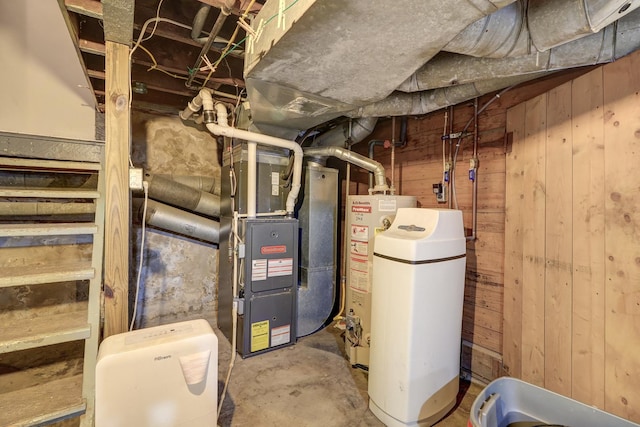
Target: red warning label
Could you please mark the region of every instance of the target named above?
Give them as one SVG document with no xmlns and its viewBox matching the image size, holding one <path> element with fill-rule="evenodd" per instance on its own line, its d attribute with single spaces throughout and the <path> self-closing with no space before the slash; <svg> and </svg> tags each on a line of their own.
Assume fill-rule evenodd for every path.
<svg viewBox="0 0 640 427">
<path fill-rule="evenodd" d="M 262 246 L 260 250 L 261 254 L 265 255 L 272 254 L 277 254 L 286 253 L 287 249 L 286 250 L 286 245 L 274 245 L 272 246 Z"/>
<path fill-rule="evenodd" d="M 371 206 L 353 205 L 352 208 L 352 212 L 363 213 L 370 213 L 373 211 L 372 210 Z"/>
</svg>

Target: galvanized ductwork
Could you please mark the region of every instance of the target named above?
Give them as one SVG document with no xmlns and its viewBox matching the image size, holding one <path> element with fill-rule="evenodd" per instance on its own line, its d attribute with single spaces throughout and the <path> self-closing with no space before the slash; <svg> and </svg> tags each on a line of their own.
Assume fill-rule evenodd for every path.
<svg viewBox="0 0 640 427">
<path fill-rule="evenodd" d="M 498 58 L 509 56 L 515 57 L 548 50 L 552 48 L 600 31 L 610 24 L 630 13 L 640 5 L 640 1 L 618 0 L 540 0 L 530 1 L 520 0 L 500 10 L 477 21 L 465 29 L 443 48 L 444 51 L 479 57 Z"/>
<path fill-rule="evenodd" d="M 196 215 L 149 199 L 145 221 L 148 224 L 155 227 L 216 244 L 219 243 L 219 222 Z M 134 206 L 134 210 L 138 211 L 138 216 L 142 217 L 142 200 L 136 199 Z"/>
<path fill-rule="evenodd" d="M 197 190 L 217 195 L 220 195 L 220 183 L 213 177 L 194 175 L 183 175 L 161 174 L 157 174 L 156 177 L 161 177 L 165 179 L 170 180 Z"/>
<path fill-rule="evenodd" d="M 397 92 L 383 100 L 352 111 L 349 115 L 355 117 L 418 115 L 424 114 L 466 101 L 482 95 L 525 82 L 543 76 L 549 73 L 534 73 L 506 78 L 486 80 L 467 84 L 412 93 Z"/>
<path fill-rule="evenodd" d="M 291 5 L 286 12 L 286 30 L 280 28 L 273 22 L 263 28 L 259 40 L 251 39 L 245 61 L 245 80 L 255 125 L 269 124 L 296 129 L 307 129 L 343 114 L 355 108 L 384 98 L 390 94 L 407 78 L 442 49 L 449 41 L 470 24 L 512 2 L 508 0 L 451 0 L 444 2 L 437 0 L 399 0 L 392 3 L 384 0 L 301 0 Z M 254 29 L 278 12 L 278 1 L 267 1 L 253 22 Z"/>
<path fill-rule="evenodd" d="M 215 217 L 220 217 L 220 197 L 207 192 L 196 190 L 186 185 L 171 180 L 159 175 L 146 177 L 149 184 L 149 197 L 181 208 Z"/>
<path fill-rule="evenodd" d="M 510 56 L 498 59 L 488 57 L 482 58 L 443 52 L 427 63 L 409 79 L 399 86 L 398 90 L 408 92 L 421 91 L 497 78 L 503 78 L 546 71 L 554 71 L 609 62 L 626 55 L 640 48 L 640 9 L 637 9 L 615 23 L 608 26 L 601 31 L 545 51 L 516 57 Z"/>
<path fill-rule="evenodd" d="M 352 145 L 360 142 L 372 133 L 376 125 L 378 118 L 376 117 L 365 117 L 345 123 L 322 134 L 314 139 L 312 146 L 316 147 L 333 146 L 338 146 L 345 147 L 349 144 Z"/>
</svg>

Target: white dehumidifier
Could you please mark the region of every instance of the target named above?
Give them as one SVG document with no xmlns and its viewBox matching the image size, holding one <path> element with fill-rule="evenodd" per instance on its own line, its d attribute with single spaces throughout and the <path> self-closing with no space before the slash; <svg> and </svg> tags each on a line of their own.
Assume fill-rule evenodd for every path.
<svg viewBox="0 0 640 427">
<path fill-rule="evenodd" d="M 201 427 L 211 427 L 217 425 L 217 397 L 218 345 L 217 338 L 207 321 L 201 319 L 138 330 L 112 336 L 105 339 L 99 349 L 96 371 L 96 427 L 174 427 L 178 426 Z"/>
</svg>

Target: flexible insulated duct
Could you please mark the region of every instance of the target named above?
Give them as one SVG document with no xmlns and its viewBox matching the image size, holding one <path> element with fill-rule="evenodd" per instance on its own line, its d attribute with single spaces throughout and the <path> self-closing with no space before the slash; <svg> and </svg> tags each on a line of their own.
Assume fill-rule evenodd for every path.
<svg viewBox="0 0 640 427">
<path fill-rule="evenodd" d="M 374 191 L 387 191 L 388 187 L 386 183 L 385 171 L 383 166 L 379 162 L 352 151 L 347 150 L 343 148 L 335 146 L 330 146 L 328 147 L 309 148 L 304 150 L 305 156 L 312 157 L 335 157 L 339 159 L 350 163 L 360 167 L 368 171 L 373 172 L 375 181 Z"/>
<path fill-rule="evenodd" d="M 315 138 L 312 146 L 316 147 L 333 146 L 338 146 L 345 147 L 348 143 L 353 144 L 360 142 L 373 132 L 378 119 L 377 117 L 366 117 L 352 121 L 351 124 L 347 122 L 342 125 L 328 131 Z"/>
<path fill-rule="evenodd" d="M 501 58 L 508 56 L 519 56 L 531 54 L 537 51 L 541 52 L 597 32 L 636 9 L 640 4 L 640 0 L 542 0 L 530 1 L 520 0 L 504 8 L 473 23 L 460 33 L 442 49 L 445 51 L 479 57 Z"/>
<path fill-rule="evenodd" d="M 397 89 L 406 92 L 420 91 L 496 78 L 503 78 L 545 71 L 554 71 L 609 62 L 626 55 L 640 48 L 640 8 L 599 32 L 545 51 L 519 57 L 491 58 L 480 58 L 443 52 L 427 63 L 410 78 Z"/>
<path fill-rule="evenodd" d="M 213 243 L 219 243 L 219 222 L 193 214 L 153 200 L 149 200 L 145 220 L 147 224 L 159 228 Z M 134 206 L 138 213 L 138 217 L 142 217 L 142 200 L 136 199 Z"/>
<path fill-rule="evenodd" d="M 160 175 L 146 177 L 149 184 L 149 197 L 181 208 L 215 217 L 220 217 L 220 197 L 210 193 L 196 190 L 190 187 L 168 179 Z"/>
<path fill-rule="evenodd" d="M 505 78 L 480 81 L 463 85 L 454 86 L 413 93 L 396 92 L 384 100 L 360 108 L 349 113 L 350 117 L 357 117 L 417 115 L 424 114 L 466 101 L 485 94 L 541 77 L 549 73 L 535 73 Z"/>
</svg>

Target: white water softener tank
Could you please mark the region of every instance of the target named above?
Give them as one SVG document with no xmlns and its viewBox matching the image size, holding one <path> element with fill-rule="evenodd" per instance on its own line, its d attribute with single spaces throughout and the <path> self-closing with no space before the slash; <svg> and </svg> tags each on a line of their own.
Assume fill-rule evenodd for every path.
<svg viewBox="0 0 640 427">
<path fill-rule="evenodd" d="M 461 211 L 433 209 L 400 208 L 390 228 L 376 237 L 374 250 L 373 271 L 371 344 L 368 391 L 370 399 L 369 406 L 373 413 L 388 426 L 430 426 L 444 416 L 455 404 L 459 385 L 459 368 L 466 253 L 466 242 Z"/>
<path fill-rule="evenodd" d="M 111 336 L 105 339 L 100 346 L 96 371 L 96 427 L 179 427 L 213 427 L 217 425 L 218 357 L 217 338 L 207 321 L 201 319 L 142 329 Z"/>
</svg>

